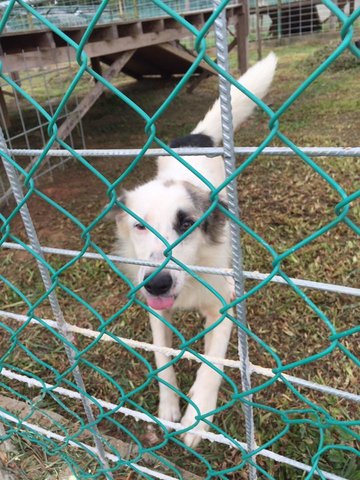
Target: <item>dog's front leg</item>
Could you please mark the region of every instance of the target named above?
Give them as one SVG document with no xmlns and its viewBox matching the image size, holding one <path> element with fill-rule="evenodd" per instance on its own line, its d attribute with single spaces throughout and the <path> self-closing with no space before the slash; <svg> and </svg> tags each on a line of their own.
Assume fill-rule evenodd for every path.
<svg viewBox="0 0 360 480">
<path fill-rule="evenodd" d="M 196 379 L 188 395 L 194 404 L 196 404 L 202 414 L 210 412 L 216 408 L 217 402 L 218 392 L 222 379 L 221 375 L 208 365 L 203 362 L 197 373 Z M 205 336 L 205 354 L 211 356 L 221 358 L 225 358 L 232 327 L 232 322 L 225 318 L 219 325 Z M 196 410 L 189 404 L 183 417 L 181 423 L 186 426 L 192 425 L 196 422 L 195 418 L 197 414 Z M 206 327 L 210 326 L 220 317 L 217 309 L 202 311 L 206 319 Z M 200 436 L 190 433 L 186 433 L 183 437 L 184 443 L 191 447 L 196 447 L 201 440 Z M 209 428 L 206 423 L 201 422 L 191 431 L 207 431 Z M 217 369 L 222 371 L 224 367 L 216 365 Z M 206 417 L 207 420 L 212 421 L 213 415 Z"/>
<path fill-rule="evenodd" d="M 170 421 L 175 422 L 179 420 L 181 415 L 180 413 L 179 398 L 177 394 L 163 383 L 159 381 L 159 405 L 158 414 L 159 418 Z M 160 319 L 149 313 L 154 345 L 165 347 L 171 347 L 172 341 L 172 332 Z M 177 389 L 177 385 L 175 373 L 173 366 L 169 366 L 158 373 L 158 377 Z M 155 352 L 155 358 L 157 369 L 164 367 L 172 359 L 160 352 Z M 168 311 L 161 311 L 160 314 L 169 322 L 171 322 L 171 313 Z"/>
</svg>

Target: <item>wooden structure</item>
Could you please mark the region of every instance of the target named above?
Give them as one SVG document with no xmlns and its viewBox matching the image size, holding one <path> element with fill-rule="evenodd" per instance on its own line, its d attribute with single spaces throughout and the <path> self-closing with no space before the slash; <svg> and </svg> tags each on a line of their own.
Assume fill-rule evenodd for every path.
<svg viewBox="0 0 360 480">
<path fill-rule="evenodd" d="M 173 75 L 182 75 L 187 71 L 195 59 L 195 55 L 181 46 L 180 40 L 191 36 L 190 31 L 169 16 L 149 19 L 133 20 L 97 25 L 86 43 L 85 49 L 94 70 L 110 80 L 121 71 L 140 80 L 144 76 L 157 75 L 167 78 Z M 76 60 L 76 51 L 60 37 L 48 29 L 39 30 L 7 32 L 0 37 L 0 52 L 2 59 L 2 72 L 11 74 L 22 71 L 25 64 L 27 69 L 44 67 Z M 237 47 L 237 53 L 239 69 L 243 72 L 247 70 L 247 60 L 248 12 L 246 0 L 240 0 L 226 9 L 228 24 L 235 26 L 235 37 L 229 48 Z M 98 83 L 83 99 L 77 107 L 62 124 L 58 132 L 60 138 L 66 138 L 105 90 L 102 84 Z M 213 12 L 211 8 L 183 14 L 185 20 L 200 30 Z M 62 27 L 62 31 L 77 43 L 79 43 L 87 27 L 72 26 L 74 27 Z M 202 76 L 214 73 L 206 63 L 202 62 L 195 73 Z M 3 118 L 6 118 L 6 106 L 5 99 L 0 91 L 0 107 L 3 112 Z M 102 65 L 109 65 L 107 71 L 102 72 Z"/>
<path fill-rule="evenodd" d="M 156 18 L 127 21 L 95 26 L 85 48 L 88 57 L 109 64 L 118 56 L 129 50 L 135 51 L 131 59 L 124 65 L 123 72 L 138 78 L 145 75 L 157 73 L 163 75 L 182 74 L 193 59 L 188 52 L 187 56 L 177 43 L 180 40 L 191 36 L 188 30 L 171 17 Z M 0 51 L 3 61 L 3 72 L 20 71 L 25 62 L 28 68 L 34 68 L 64 62 L 75 59 L 76 52 L 59 36 L 45 28 L 41 30 L 36 30 L 21 32 L 11 32 L 3 33 L 0 38 Z M 236 32 L 239 66 L 241 71 L 245 71 L 247 67 L 247 50 L 248 20 L 247 1 L 241 1 L 228 7 L 226 12 L 229 23 L 235 26 Z M 186 21 L 198 28 L 202 27 L 213 11 L 209 9 L 182 15 Z M 63 32 L 78 43 L 87 28 L 83 27 L 62 27 Z M 206 68 L 203 64 L 199 70 L 199 74 Z M 167 48 L 161 48 L 166 43 Z M 171 44 L 172 48 L 167 47 Z"/>
</svg>

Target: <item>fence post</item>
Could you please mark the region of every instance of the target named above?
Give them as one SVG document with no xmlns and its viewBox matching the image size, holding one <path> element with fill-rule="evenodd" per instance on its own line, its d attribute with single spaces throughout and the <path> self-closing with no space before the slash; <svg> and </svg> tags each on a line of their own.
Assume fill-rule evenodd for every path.
<svg viewBox="0 0 360 480">
<path fill-rule="evenodd" d="M 281 0 L 277 0 L 277 37 L 278 45 L 280 45 L 280 43 L 282 36 L 282 2 Z"/>
<path fill-rule="evenodd" d="M 260 22 L 261 24 L 261 19 L 259 5 L 259 0 L 256 0 L 256 15 L 255 13 L 256 19 L 256 31 L 257 47 L 258 59 L 261 60 L 262 58 L 262 44 L 261 31 L 261 27 Z"/>
<path fill-rule="evenodd" d="M 219 85 L 222 125 L 225 169 L 227 177 L 235 170 L 234 137 L 231 104 L 230 84 L 223 76 L 219 76 Z M 233 258 L 233 268 L 235 284 L 235 293 L 236 297 L 240 297 L 244 295 L 243 256 L 240 241 L 240 229 L 238 224 L 234 221 L 230 221 L 231 243 Z M 217 61 L 219 66 L 226 71 L 229 71 L 226 21 L 226 14 L 224 8 L 215 21 L 215 31 L 217 54 Z M 250 364 L 248 352 L 248 348 L 247 335 L 238 327 L 239 354 L 241 365 L 241 379 L 243 392 L 251 389 L 250 372 Z M 243 407 L 245 417 L 246 439 L 248 453 L 256 448 L 254 432 L 253 409 L 251 405 L 244 404 Z M 227 187 L 229 210 L 235 218 L 239 218 L 239 209 L 238 204 L 236 180 L 233 180 Z M 237 303 L 236 310 L 236 314 L 237 318 L 241 323 L 246 324 L 246 311 L 245 302 Z M 257 476 L 256 467 L 249 465 L 249 476 L 250 480 L 256 480 Z M 222 0 L 214 0 L 214 7 L 218 8 Z M 251 401 L 251 396 L 246 397 Z"/>
<path fill-rule="evenodd" d="M 76 363 L 74 352 L 75 347 L 72 348 L 72 333 L 68 331 L 67 325 L 57 297 L 54 290 L 49 293 L 49 301 L 55 319 L 58 324 L 61 333 L 68 343 L 64 347 L 69 363 L 73 369 L 73 376 L 79 391 L 87 419 L 92 426 L 89 430 L 93 437 L 94 441 L 101 464 L 105 470 L 109 469 L 101 436 L 96 425 L 96 420 L 92 410 L 91 403 L 87 397 L 86 388 L 79 367 Z M 31 247 L 39 258 L 44 258 L 40 243 L 26 202 L 21 208 L 20 212 Z M 24 198 L 22 188 L 15 167 L 4 158 L 2 158 L 3 164 L 17 205 L 21 204 Z M 52 282 L 49 272 L 40 260 L 36 258 L 37 263 L 44 286 L 47 292 L 52 289 Z M 4 152 L 7 157 L 11 159 L 5 140 L 2 129 L 0 127 L 0 151 Z M 104 473 L 107 479 L 114 479 L 110 471 Z"/>
</svg>

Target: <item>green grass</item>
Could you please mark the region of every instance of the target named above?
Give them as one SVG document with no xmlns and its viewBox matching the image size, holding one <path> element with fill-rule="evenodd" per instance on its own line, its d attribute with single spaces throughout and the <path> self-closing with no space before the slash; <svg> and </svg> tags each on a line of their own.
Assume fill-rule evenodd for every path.
<svg viewBox="0 0 360 480">
<path fill-rule="evenodd" d="M 311 169 L 298 158 L 272 157 L 261 156 L 241 174 L 238 180 L 239 201 L 242 219 L 280 253 L 287 250 L 334 218 L 334 207 L 339 200 L 337 194 Z M 357 126 L 360 99 L 355 94 L 358 88 L 358 70 L 342 69 L 324 73 L 294 104 L 280 119 L 280 130 L 299 146 L 358 146 L 360 139 Z M 315 354 L 328 346 L 328 329 L 315 313 L 289 288 L 272 283 L 247 301 L 249 327 L 280 356 L 284 364 Z M 289 276 L 358 287 L 359 271 L 359 239 L 348 227 L 342 224 L 287 258 L 282 267 Z M 139 147 L 146 141 L 143 121 L 132 111 L 106 93 L 83 121 L 88 148 L 116 148 Z M 87 225 L 99 214 L 106 203 L 106 188 L 75 160 L 55 172 L 54 181 L 46 176 L 39 188 Z M 126 300 L 127 288 L 104 262 L 81 260 L 63 273 L 60 280 L 106 319 L 117 313 Z M 15 366 L 34 373 L 50 383 L 56 380 L 52 372 L 24 353 L 23 345 L 36 354 L 39 359 L 62 372 L 67 368 L 63 346 L 52 334 L 38 327 L 28 327 L 16 337 L 18 344 L 6 361 Z M 159 120 L 157 126 L 158 136 L 166 141 L 189 132 L 208 109 L 217 94 L 216 80 L 208 78 L 193 94 L 183 91 Z M 276 48 L 280 64 L 267 102 L 276 110 L 315 68 L 319 45 L 304 44 Z M 97 343 L 86 355 L 87 359 L 113 377 L 127 393 L 146 381 L 146 366 L 117 343 Z M 281 412 L 305 406 L 283 384 L 277 384 L 255 395 L 256 402 L 278 410 L 255 409 L 255 421 L 258 445 L 267 442 L 285 427 Z M 82 245 L 79 229 L 69 220 L 38 198 L 32 197 L 28 202 L 42 245 L 76 249 Z M 355 393 L 360 379 L 357 368 L 338 348 L 327 357 L 290 372 L 303 378 Z M 1 255 L 4 274 L 33 302 L 44 292 L 34 259 L 28 253 L 3 251 Z M 360 304 L 356 297 L 306 290 L 306 294 L 326 315 L 339 332 L 358 325 Z M 319 446 L 319 430 L 309 423 L 293 424 L 288 433 L 271 447 L 273 451 L 308 464 Z M 127 95 L 149 114 L 153 114 L 174 88 L 176 81 L 148 80 L 137 83 L 119 77 L 118 81 Z M 31 479 L 58 478 L 60 469 L 57 457 L 48 457 L 37 448 L 19 441 L 13 463 Z M 107 329 L 115 335 L 151 342 L 146 313 L 138 306 L 133 306 L 115 319 Z M 360 160 L 353 158 L 320 158 L 315 161 L 349 193 L 359 188 Z M 299 389 L 310 401 L 324 408 L 338 420 L 353 420 L 359 417 L 359 408 L 354 403 L 309 390 Z M 320 467 L 351 480 L 359 480 L 360 466 L 355 455 L 341 451 L 330 450 L 320 461 Z M 78 326 L 93 329 L 99 328 L 99 319 L 62 289 L 56 290 L 67 321 Z M 238 451 L 203 440 L 198 450 L 216 470 L 228 469 L 240 464 L 241 457 Z M 236 137 L 236 145 L 257 146 L 268 134 L 267 118 L 258 110 L 241 128 Z M 248 235 L 243 235 L 245 269 L 271 272 L 271 256 Z M 198 458 L 170 443 L 159 450 L 158 454 L 205 479 L 205 468 Z M 244 416 L 239 402 L 215 417 L 215 423 L 231 436 L 244 441 Z M 88 393 L 115 403 L 120 395 L 112 384 L 99 374 L 83 367 Z M 92 164 L 112 182 L 122 173 L 132 159 L 91 159 Z M 306 477 L 299 471 L 258 456 L 259 464 L 278 480 L 296 480 Z M 188 338 L 196 334 L 203 324 L 199 315 L 194 312 L 176 317 L 175 326 Z M 154 159 L 145 158 L 123 185 L 128 189 L 148 179 L 154 172 Z M 2 287 L 0 309 L 26 314 L 27 307 L 13 290 Z M 104 222 L 97 225 L 91 238 L 107 252 L 111 251 L 113 240 L 113 226 Z M 155 415 L 157 402 L 157 383 L 153 381 L 135 397 L 140 405 Z M 176 365 L 182 392 L 188 392 L 198 365 L 184 359 L 181 365 Z M 357 446 L 353 438 L 338 428 L 328 428 L 325 435 L 325 443 Z M 143 423 L 118 414 L 114 417 L 144 442 L 148 441 L 148 434 Z M 252 363 L 273 368 L 275 362 L 251 339 L 250 354 Z M 355 356 L 359 354 L 359 337 L 352 334 L 341 341 Z M 129 441 L 111 422 L 102 422 L 102 429 L 113 437 Z M 219 404 L 224 407 L 232 395 L 232 388 L 224 381 L 219 396 Z M 5 383 L 33 399 L 38 393 L 16 382 Z M 71 414 L 62 411 L 68 429 L 73 433 L 80 425 Z M 0 353 L 4 355 L 14 338 L 4 332 L 0 342 Z M 228 358 L 237 359 L 237 339 L 235 330 L 230 343 Z M 35 311 L 37 315 L 52 319 L 50 307 L 46 302 Z M 19 216 L 11 223 L 12 231 L 24 239 L 21 222 Z M 360 205 L 358 201 L 351 207 L 351 219 L 360 224 Z M 47 260 L 58 270 L 67 260 L 63 257 L 50 256 Z M 81 417 L 82 411 L 80 404 L 67 399 L 63 402 Z M 240 371 L 226 369 L 226 374 L 240 386 Z M 40 404 L 43 408 L 59 410 L 54 401 L 46 397 Z M 61 94 L 62 83 L 59 78 L 53 78 L 54 97 Z M 89 345 L 89 340 L 77 335 L 75 344 L 81 349 Z M 246 478 L 245 473 L 238 471 L 226 477 L 233 480 Z M 253 376 L 254 385 L 266 382 L 265 377 Z M 86 464 L 88 457 L 82 456 L 82 466 L 93 470 L 94 464 Z M 122 471 L 115 478 L 137 478 Z M 143 357 L 153 364 L 153 355 L 142 351 Z M 5 321 L 15 332 L 19 325 L 15 322 Z M 23 467 L 24 451 L 30 457 Z M 43 92 L 38 85 L 37 96 L 42 99 Z M 255 285 L 255 281 L 247 281 L 247 289 Z M 70 77 L 62 78 L 64 86 Z"/>
</svg>

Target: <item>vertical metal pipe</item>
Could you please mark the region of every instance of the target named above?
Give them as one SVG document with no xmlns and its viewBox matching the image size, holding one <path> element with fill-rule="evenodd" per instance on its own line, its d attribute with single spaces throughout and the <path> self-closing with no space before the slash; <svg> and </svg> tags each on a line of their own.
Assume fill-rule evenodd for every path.
<svg viewBox="0 0 360 480">
<path fill-rule="evenodd" d="M 79 367 L 76 365 L 73 371 L 74 380 L 78 387 L 86 416 L 89 423 L 93 425 L 91 431 L 101 464 L 105 469 L 109 469 L 101 436 L 95 424 L 96 420 L 93 413 L 91 404 L 86 395 L 86 389 Z M 43 257 L 41 246 L 28 208 L 26 204 L 21 207 L 20 212 L 31 247 L 39 257 Z M 71 345 L 72 343 L 72 333 L 69 331 L 56 295 L 53 290 L 49 295 L 49 300 L 54 317 L 59 326 L 59 330 Z M 19 179 L 15 167 L 3 158 L 3 164 L 16 202 L 18 205 L 23 201 L 24 197 Z M 37 260 L 38 267 L 41 275 L 44 286 L 47 291 L 51 290 L 52 284 L 49 272 L 41 262 Z M 76 363 L 74 350 L 66 343 L 64 347 L 69 362 L 72 368 Z M 2 130 L 0 127 L 0 150 L 10 157 Z M 108 479 L 113 479 L 111 472 L 105 474 Z"/>
<path fill-rule="evenodd" d="M 230 84 L 224 77 L 220 76 L 219 83 L 222 124 L 225 169 L 228 177 L 234 171 L 235 167 L 234 138 L 231 104 L 231 99 Z M 233 268 L 235 284 L 235 291 L 236 297 L 241 297 L 244 293 L 243 259 L 242 250 L 240 242 L 240 230 L 239 225 L 235 222 L 231 220 L 230 224 Z M 218 66 L 229 72 L 226 20 L 226 14 L 224 9 L 215 21 L 215 30 Z M 243 391 L 251 389 L 250 374 L 250 364 L 248 352 L 248 347 L 247 336 L 239 327 L 238 332 L 239 355 L 241 363 L 241 379 Z M 255 450 L 254 422 L 253 419 L 253 411 L 252 406 L 244 404 L 244 409 L 246 433 L 246 438 L 248 451 Z M 235 218 L 239 218 L 239 212 L 236 179 L 227 186 L 229 209 Z M 246 310 L 245 301 L 236 306 L 236 314 L 239 321 L 246 326 Z M 257 472 L 255 467 L 249 466 L 250 480 L 255 480 L 257 477 Z M 220 0 L 214 0 L 214 7 L 216 8 L 221 4 Z M 250 395 L 247 399 L 252 400 Z"/>
</svg>

